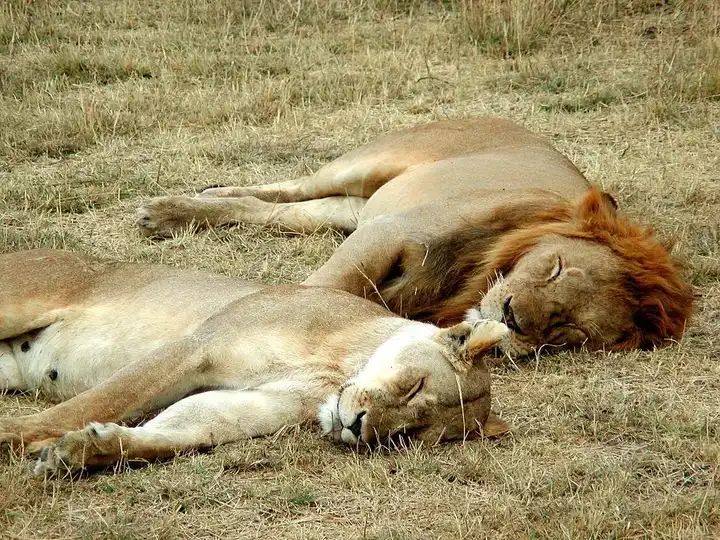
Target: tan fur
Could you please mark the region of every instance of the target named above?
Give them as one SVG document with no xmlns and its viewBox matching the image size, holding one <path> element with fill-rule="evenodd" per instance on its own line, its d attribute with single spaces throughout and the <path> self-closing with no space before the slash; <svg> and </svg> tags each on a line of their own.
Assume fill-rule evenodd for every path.
<svg viewBox="0 0 720 540">
<path fill-rule="evenodd" d="M 148 236 L 168 236 L 180 227 L 217 225 L 242 222 L 274 223 L 296 231 L 311 232 L 328 226 L 352 233 L 327 262 L 304 282 L 309 285 L 335 288 L 373 299 L 400 315 L 444 325 L 459 323 L 468 309 L 480 307 L 483 316 L 507 321 L 511 314 L 525 326 L 513 324 L 504 351 L 518 355 L 529 354 L 545 345 L 625 348 L 661 346 L 681 336 L 693 300 L 664 248 L 649 233 L 614 216 L 617 204 L 613 196 L 595 191 L 572 163 L 543 139 L 508 121 L 493 117 L 437 122 L 386 135 L 335 160 L 310 177 L 270 185 L 208 189 L 196 197 L 175 196 L 151 200 L 139 210 L 138 226 Z M 548 288 L 547 276 L 537 274 L 553 269 L 529 262 L 540 255 L 540 243 L 545 257 L 572 257 L 574 272 L 566 272 Z M 510 279 L 520 256 L 512 258 L 512 265 L 499 265 L 496 254 L 515 251 L 525 257 L 532 274 Z M 525 230 L 546 231 L 545 235 L 521 246 Z M 664 282 L 649 286 L 646 276 L 659 271 Z M 586 217 L 606 229 L 583 230 Z M 609 219 L 598 205 L 613 207 Z M 570 245 L 561 238 L 564 234 L 576 240 Z M 561 235 L 553 232 L 557 224 L 563 224 Z M 520 301 L 529 290 L 532 301 Z M 631 255 L 636 246 L 643 256 Z M 589 210 L 583 218 L 578 209 Z M 611 301 L 618 293 L 622 301 Z"/>
<path fill-rule="evenodd" d="M 487 433 L 497 433 L 498 420 L 490 414 L 489 373 L 481 357 L 508 330 L 497 322 L 463 323 L 450 331 L 400 318 L 375 304 L 341 291 L 297 286 L 269 286 L 247 283 L 223 276 L 162 266 L 108 263 L 64 252 L 39 250 L 0 255 L 0 272 L 4 277 L 0 298 L 0 390 L 39 390 L 60 404 L 34 415 L 0 419 L 0 439 L 42 453 L 35 470 L 39 474 L 110 463 L 124 456 L 131 459 L 151 459 L 244 438 L 272 434 L 283 426 L 320 417 L 327 434 L 339 441 L 373 443 L 401 431 L 432 442 L 482 433 L 488 419 Z M 142 426 L 126 427 L 111 422 L 138 419 L 148 412 L 170 407 Z M 465 359 L 461 369 L 453 359 L 456 355 Z"/>
</svg>

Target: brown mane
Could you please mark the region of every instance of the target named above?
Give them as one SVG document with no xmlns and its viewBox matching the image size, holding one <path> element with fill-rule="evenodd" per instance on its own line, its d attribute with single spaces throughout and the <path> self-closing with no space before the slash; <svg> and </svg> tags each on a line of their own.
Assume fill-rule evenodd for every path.
<svg viewBox="0 0 720 540">
<path fill-rule="evenodd" d="M 556 235 L 599 243 L 611 249 L 621 262 L 623 285 L 614 295 L 626 303 L 632 314 L 635 325 L 622 340 L 614 345 L 613 349 L 652 348 L 681 335 L 692 310 L 693 294 L 681 279 L 667 249 L 659 243 L 651 231 L 634 224 L 615 212 L 616 202 L 610 195 L 592 188 L 574 204 L 556 200 L 541 201 L 532 206 L 525 204 L 511 206 L 498 211 L 490 226 L 472 228 L 471 224 L 452 239 L 446 239 L 423 248 L 421 253 L 404 253 L 401 269 L 419 264 L 424 256 L 425 264 L 391 281 L 380 292 L 390 308 L 414 318 L 428 320 L 446 325 L 461 321 L 466 311 L 477 304 L 482 293 L 486 292 L 496 275 L 508 273 L 522 256 L 534 248 L 540 239 L 549 235 Z"/>
<path fill-rule="evenodd" d="M 457 324 L 463 320 L 466 310 L 478 303 L 478 292 L 484 293 L 488 287 L 488 281 L 485 275 L 494 276 L 494 271 L 481 265 L 483 261 L 487 261 L 489 252 L 508 235 L 520 228 L 532 228 L 541 224 L 563 222 L 572 218 L 572 207 L 567 200 L 539 190 L 537 199 L 531 202 L 526 200 L 500 208 L 480 224 L 468 221 L 455 234 L 437 239 L 415 238 L 415 242 L 406 246 L 399 262 L 393 273 L 384 279 L 379 292 L 383 303 L 394 312 L 413 319 L 433 322 L 446 326 Z"/>
</svg>

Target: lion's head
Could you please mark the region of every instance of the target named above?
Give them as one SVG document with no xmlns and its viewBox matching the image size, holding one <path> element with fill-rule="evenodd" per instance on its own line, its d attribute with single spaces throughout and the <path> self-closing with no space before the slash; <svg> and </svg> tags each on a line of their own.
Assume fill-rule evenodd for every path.
<svg viewBox="0 0 720 540">
<path fill-rule="evenodd" d="M 661 346 L 682 334 L 692 306 L 692 294 L 688 286 L 680 279 L 667 250 L 650 233 L 617 214 L 614 199 L 594 188 L 576 204 L 569 219 L 522 228 L 505 235 L 488 253 L 485 271 L 496 276 L 473 315 L 505 322 L 511 330 L 501 348 L 512 355 L 526 355 L 543 345 L 555 347 L 575 347 L 584 345 L 591 349 L 618 350 Z"/>
<path fill-rule="evenodd" d="M 574 203 L 539 190 L 535 199 L 522 199 L 497 209 L 491 218 L 476 224 L 469 222 L 451 236 L 412 244 L 406 248 L 395 276 L 382 286 L 381 298 L 392 310 L 412 318 L 447 326 L 464 319 L 469 310 L 472 317 L 506 322 L 511 331 L 500 347 L 507 353 L 518 356 L 527 355 L 546 345 L 555 349 L 584 345 L 591 349 L 610 349 L 651 348 L 664 345 L 681 336 L 692 309 L 693 296 L 689 287 L 681 279 L 668 251 L 650 231 L 632 223 L 617 212 L 617 203 L 612 196 L 593 188 Z"/>
<path fill-rule="evenodd" d="M 465 437 L 480 433 L 490 436 L 506 432 L 510 427 L 490 412 L 490 376 L 483 357 L 487 351 L 499 343 L 508 330 L 504 324 L 493 321 L 479 321 L 472 323 L 466 322 L 441 330 L 431 325 L 418 323 L 409 327 L 383 344 L 356 375 L 342 386 L 320 409 L 319 418 L 325 432 L 338 442 L 354 445 L 360 443 L 370 444 L 398 434 L 413 436 L 430 443 Z"/>
</svg>

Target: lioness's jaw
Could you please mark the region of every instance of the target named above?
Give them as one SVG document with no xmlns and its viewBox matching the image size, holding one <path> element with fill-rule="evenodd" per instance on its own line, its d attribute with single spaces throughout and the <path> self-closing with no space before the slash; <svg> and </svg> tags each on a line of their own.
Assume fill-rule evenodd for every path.
<svg viewBox="0 0 720 540">
<path fill-rule="evenodd" d="M 24 390 L 28 389 L 26 383 L 18 365 L 17 360 L 12 352 L 11 347 L 5 342 L 0 342 L 0 388 L 20 390 Z"/>
<path fill-rule="evenodd" d="M 336 393 L 331 395 L 320 407 L 318 411 L 318 418 L 322 431 L 322 436 L 329 436 L 333 441 L 337 443 L 341 442 L 342 425 L 339 418 L 338 410 L 339 394 Z"/>
</svg>

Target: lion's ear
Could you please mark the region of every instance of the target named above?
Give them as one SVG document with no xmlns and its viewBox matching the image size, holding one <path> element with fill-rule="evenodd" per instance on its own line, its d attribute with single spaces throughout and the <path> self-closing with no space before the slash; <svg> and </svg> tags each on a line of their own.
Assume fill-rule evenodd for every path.
<svg viewBox="0 0 720 540">
<path fill-rule="evenodd" d="M 611 192 L 605 191 L 601 191 L 601 195 L 605 204 L 609 208 L 611 208 L 613 213 L 614 213 L 620 209 L 620 205 L 617 199 Z"/>
<path fill-rule="evenodd" d="M 603 191 L 602 193 L 604 201 L 611 206 L 612 206 L 613 210 L 617 212 L 620 208 L 620 201 L 617 200 L 617 197 L 608 191 Z"/>
<path fill-rule="evenodd" d="M 590 223 L 603 222 L 614 219 L 617 215 L 617 211 L 619 208 L 619 204 L 616 198 L 609 192 L 599 190 L 596 188 L 590 188 L 578 201 L 575 211 L 575 218 Z"/>
<path fill-rule="evenodd" d="M 501 341 L 509 330 L 503 323 L 487 320 L 483 320 L 475 323 L 464 321 L 449 328 L 440 330 L 434 339 L 441 344 L 447 353 L 448 358 L 456 369 L 463 372 L 467 371 L 476 361 Z"/>
<path fill-rule="evenodd" d="M 481 427 L 482 434 L 486 437 L 498 437 L 510 432 L 512 427 L 491 410 L 487 419 Z"/>
</svg>

